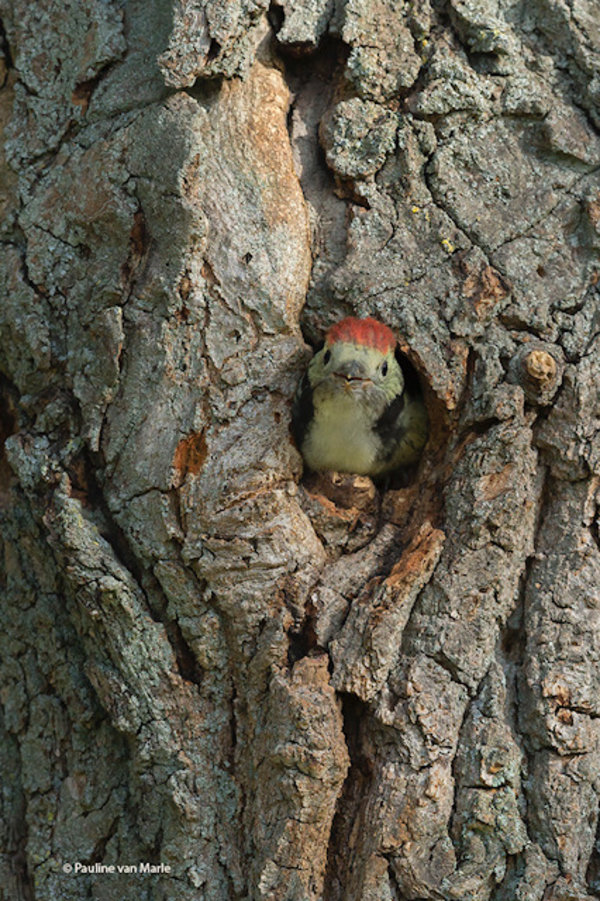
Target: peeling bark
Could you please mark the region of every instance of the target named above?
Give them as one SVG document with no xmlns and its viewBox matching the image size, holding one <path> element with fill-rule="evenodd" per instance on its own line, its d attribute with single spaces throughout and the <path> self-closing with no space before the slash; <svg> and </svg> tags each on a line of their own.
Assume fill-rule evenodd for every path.
<svg viewBox="0 0 600 901">
<path fill-rule="evenodd" d="M 246 899 L 254 901 L 586 901 L 600 896 L 599 766 L 600 548 L 600 36 L 595 0 L 438 0 L 419 3 L 317 0 L 130 2 L 0 1 L 0 507 L 2 550 L 0 896 L 12 899 Z M 423 385 L 432 431 L 422 462 L 391 485 L 305 474 L 289 429 L 291 397 L 314 344 L 330 324 L 349 313 L 378 316 L 392 327 Z M 168 865 L 170 873 L 65 873 L 64 865 L 134 865 Z"/>
</svg>

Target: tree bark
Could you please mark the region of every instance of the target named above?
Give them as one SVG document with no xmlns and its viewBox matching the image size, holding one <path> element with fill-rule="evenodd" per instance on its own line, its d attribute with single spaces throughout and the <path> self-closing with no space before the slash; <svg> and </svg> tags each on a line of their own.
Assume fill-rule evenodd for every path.
<svg viewBox="0 0 600 901">
<path fill-rule="evenodd" d="M 128 0 L 2 0 L 0 210 L 1 519 L 2 545 L 0 896 L 7 899 L 236 901 L 580 901 L 600 897 L 598 794 L 600 790 L 600 30 L 596 0 L 273 0 Z M 298 379 L 324 329 L 347 313 L 376 316 L 392 326 L 424 385 L 431 435 L 420 466 L 387 490 L 364 479 L 310 478 L 290 437 L 290 403 Z M 140 863 L 171 869 L 142 873 Z"/>
</svg>

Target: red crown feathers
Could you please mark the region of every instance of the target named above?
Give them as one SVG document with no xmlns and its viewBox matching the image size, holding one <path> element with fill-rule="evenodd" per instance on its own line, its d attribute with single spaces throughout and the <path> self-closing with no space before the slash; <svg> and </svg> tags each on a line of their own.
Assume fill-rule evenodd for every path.
<svg viewBox="0 0 600 901">
<path fill-rule="evenodd" d="M 375 348 L 385 354 L 397 344 L 396 337 L 390 328 L 372 317 L 362 319 L 354 317 L 347 317 L 331 327 L 327 333 L 326 338 L 327 343 L 346 342 L 358 344 Z"/>
</svg>

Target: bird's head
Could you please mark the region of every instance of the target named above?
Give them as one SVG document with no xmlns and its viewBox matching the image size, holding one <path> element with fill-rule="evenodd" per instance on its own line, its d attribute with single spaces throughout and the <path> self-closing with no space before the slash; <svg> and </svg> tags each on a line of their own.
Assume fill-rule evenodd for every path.
<svg viewBox="0 0 600 901">
<path fill-rule="evenodd" d="M 404 380 L 402 371 L 395 355 L 396 337 L 390 328 L 371 317 L 363 319 L 348 317 L 331 327 L 327 333 L 324 345 L 310 362 L 308 372 L 309 381 L 314 391 L 356 396 L 357 402 L 372 401 L 388 402 L 404 391 Z"/>
</svg>

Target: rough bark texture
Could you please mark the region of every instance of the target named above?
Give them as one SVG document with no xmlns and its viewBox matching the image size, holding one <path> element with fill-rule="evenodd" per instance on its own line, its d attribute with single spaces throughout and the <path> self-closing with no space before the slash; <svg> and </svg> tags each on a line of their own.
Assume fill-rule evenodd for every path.
<svg viewBox="0 0 600 901">
<path fill-rule="evenodd" d="M 1 512 L 2 530 L 0 897 L 8 899 L 271 901 L 579 901 L 600 897 L 598 802 L 600 787 L 600 31 L 597 0 L 345 0 L 134 0 L 2 0 L 0 228 Z M 419 470 L 385 493 L 364 479 L 305 479 L 289 433 L 290 401 L 312 341 L 347 312 L 376 315 L 393 327 L 424 383 L 432 435 Z M 63 864 L 149 862 L 170 865 L 170 875 L 64 873 Z"/>
</svg>

